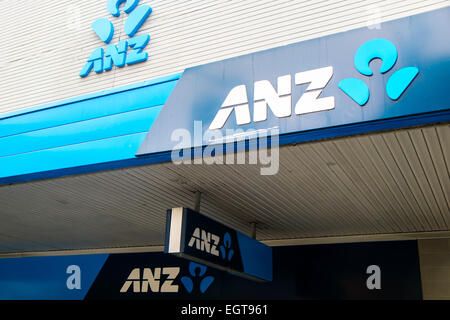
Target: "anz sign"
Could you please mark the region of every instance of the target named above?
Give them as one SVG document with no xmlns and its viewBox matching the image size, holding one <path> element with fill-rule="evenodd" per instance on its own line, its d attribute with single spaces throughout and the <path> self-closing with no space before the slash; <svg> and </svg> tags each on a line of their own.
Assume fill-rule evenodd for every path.
<svg viewBox="0 0 450 320">
<path fill-rule="evenodd" d="M 380 29 L 361 28 L 236 57 L 186 69 L 168 99 L 137 152 L 136 156 L 163 154 L 170 161 L 171 151 L 189 147 L 194 149 L 223 143 L 239 137 L 237 131 L 244 132 L 248 138 L 275 128 L 279 139 L 279 145 L 292 144 L 384 130 L 389 130 L 448 121 L 449 117 L 450 99 L 447 82 L 442 80 L 450 71 L 450 43 L 438 40 L 447 38 L 446 30 L 450 28 L 449 16 L 450 8 L 440 10 L 382 23 Z M 186 147 L 173 138 L 173 133 L 181 130 L 193 138 L 190 144 Z M 427 39 L 426 46 L 416 39 Z"/>
<path fill-rule="evenodd" d="M 215 256 L 219 256 L 218 246 L 220 241 L 220 237 L 216 235 L 206 231 L 196 227 L 188 244 L 189 247 L 194 247 L 198 250 L 211 254 Z"/>
<path fill-rule="evenodd" d="M 138 6 L 140 0 L 107 0 L 107 9 L 113 17 L 120 17 L 120 6 L 124 3 L 123 11 L 128 15 L 124 24 L 124 31 L 128 39 L 120 41 L 117 45 L 109 44 L 114 35 L 114 26 L 112 22 L 105 18 L 100 18 L 94 21 L 91 26 L 93 30 L 100 40 L 107 44 L 106 48 L 100 47 L 95 49 L 91 54 L 79 74 L 79 76 L 83 78 L 88 76 L 93 71 L 98 74 L 112 69 L 114 65 L 119 68 L 143 62 L 148 59 L 148 52 L 143 52 L 150 40 L 150 34 L 144 34 L 135 36 L 152 12 L 152 8 L 147 5 Z"/>
<path fill-rule="evenodd" d="M 225 260 L 231 261 L 234 254 L 234 249 L 232 249 L 232 241 L 230 233 L 226 232 L 223 237 L 223 244 L 219 245 L 221 241 L 221 237 L 205 230 L 196 227 L 189 241 L 188 247 L 196 249 L 215 256 L 220 257 Z"/>
<path fill-rule="evenodd" d="M 239 126 L 267 120 L 268 108 L 276 118 L 291 117 L 293 113 L 300 115 L 316 112 L 331 110 L 335 108 L 335 96 L 321 97 L 322 92 L 329 83 L 333 76 L 333 65 L 321 68 L 295 73 L 294 78 L 295 86 L 309 84 L 305 91 L 294 104 L 292 100 L 292 76 L 288 74 L 277 77 L 277 90 L 269 80 L 255 81 L 253 89 L 254 98 L 252 102 L 253 106 L 253 118 L 252 120 L 246 85 L 238 85 L 231 89 L 210 125 L 209 130 L 222 129 L 234 110 L 236 124 Z M 371 77 L 373 73 L 369 65 L 373 59 L 379 59 L 383 62 L 379 73 L 386 73 L 395 65 L 398 55 L 395 45 L 386 39 L 374 39 L 362 45 L 357 51 L 354 58 L 354 65 L 360 74 Z M 387 81 L 386 90 L 390 100 L 397 100 L 417 76 L 419 72 L 418 67 L 407 67 L 396 71 Z M 363 106 L 368 102 L 370 94 L 369 87 L 362 80 L 355 78 L 349 78 L 341 81 L 338 86 L 345 94 L 361 106 Z"/>
<path fill-rule="evenodd" d="M 260 281 L 272 281 L 272 248 L 198 212 L 188 208 L 174 208 L 167 211 L 165 252 L 207 266 L 232 273 L 248 279 Z M 196 268 L 191 270 L 191 275 L 204 275 L 206 269 Z M 188 279 L 182 279 L 183 284 L 191 283 Z M 210 280 L 203 280 L 203 287 Z"/>
<path fill-rule="evenodd" d="M 133 293 L 149 292 L 149 290 L 154 293 L 163 292 L 161 293 L 178 292 L 179 288 L 178 285 L 174 285 L 173 282 L 178 276 L 180 272 L 180 267 L 165 267 L 163 268 L 143 268 L 143 270 L 136 268 L 132 270 L 120 291 L 121 293 L 128 292 L 132 288 Z"/>
<path fill-rule="evenodd" d="M 267 120 L 268 106 L 277 118 L 290 117 L 292 114 L 292 75 L 284 75 L 277 78 L 277 91 L 268 80 L 256 81 L 254 85 L 253 118 L 253 122 L 259 122 Z M 299 85 L 309 83 L 307 90 L 296 103 L 294 111 L 296 115 L 320 111 L 324 111 L 334 109 L 335 105 L 334 97 L 319 97 L 325 87 L 331 79 L 333 75 L 333 67 L 328 67 L 297 73 L 295 75 L 295 85 Z M 247 94 L 247 87 L 243 84 L 235 87 L 230 91 L 217 114 L 211 124 L 208 130 L 222 129 L 234 109 L 235 112 L 237 126 L 251 123 L 250 109 Z"/>
<path fill-rule="evenodd" d="M 141 268 L 134 268 L 130 273 L 120 289 L 120 294 L 131 293 L 162 293 L 175 294 L 180 292 L 180 287 L 184 288 L 187 293 L 205 293 L 215 280 L 215 277 L 207 273 L 208 267 L 194 262 L 189 262 L 188 272 L 180 266 L 162 267 L 157 267 L 151 268 L 147 267 Z M 199 292 L 195 292 L 196 287 Z"/>
</svg>

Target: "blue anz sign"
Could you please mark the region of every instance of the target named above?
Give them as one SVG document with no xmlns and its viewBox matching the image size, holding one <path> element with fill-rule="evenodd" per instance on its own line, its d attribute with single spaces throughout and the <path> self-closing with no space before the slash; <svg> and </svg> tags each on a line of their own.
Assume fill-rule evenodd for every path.
<svg viewBox="0 0 450 320">
<path fill-rule="evenodd" d="M 205 265 L 209 266 L 235 274 L 248 279 L 260 281 L 272 281 L 273 276 L 272 267 L 272 248 L 260 242 L 230 228 L 212 219 L 190 209 L 186 208 L 175 208 L 167 211 L 165 252 Z M 189 286 L 190 282 L 187 278 L 182 283 Z M 205 283 L 214 279 L 210 278 Z M 201 274 L 205 272 L 200 270 Z"/>
<path fill-rule="evenodd" d="M 216 134 L 226 138 L 228 130 L 242 130 L 248 133 L 276 128 L 280 136 L 280 144 L 293 143 L 380 130 L 384 130 L 450 120 L 450 100 L 446 78 L 450 71 L 450 42 L 444 40 L 450 27 L 450 7 L 439 10 L 383 23 L 380 29 L 363 28 L 315 39 L 187 69 L 176 86 L 137 153 L 142 155 L 179 150 L 180 142 L 172 138 L 173 132 L 180 129 L 188 131 L 195 137 L 190 147 L 203 147 L 211 144 L 210 137 Z M 200 129 L 194 128 L 194 123 L 201 123 Z"/>
<path fill-rule="evenodd" d="M 417 241 L 377 242 L 276 247 L 270 248 L 273 253 L 273 278 L 269 281 L 254 281 L 173 255 L 160 252 L 132 253 L 73 256 L 54 256 L 0 259 L 0 300 L 186 300 L 247 300 L 251 297 L 258 300 L 345 299 L 422 299 L 422 292 Z M 230 259 L 230 263 L 241 254 L 231 232 L 230 239 L 223 238 L 217 248 L 220 256 L 213 256 L 224 261 Z M 206 239 L 212 244 L 208 237 L 200 232 L 200 239 Z M 249 250 L 241 245 L 240 250 Z M 196 239 L 193 247 L 200 252 L 196 247 Z"/>
<path fill-rule="evenodd" d="M 150 15 L 152 11 L 151 7 L 147 5 L 138 6 L 139 0 L 107 0 L 107 8 L 110 14 L 115 17 L 119 17 L 120 13 L 119 6 L 124 3 L 123 11 L 128 15 L 125 21 L 124 30 L 129 39 L 120 41 L 117 45 L 109 44 L 113 37 L 115 29 L 112 22 L 105 18 L 101 18 L 94 21 L 91 26 L 98 37 L 107 45 L 106 48 L 100 47 L 94 50 L 89 57 L 86 63 L 80 72 L 80 77 L 85 77 L 89 75 L 93 69 L 96 74 L 111 70 L 114 65 L 121 68 L 127 65 L 131 65 L 148 60 L 148 53 L 143 51 L 146 47 L 150 40 L 150 35 L 146 34 L 135 36 L 135 35 Z"/>
</svg>

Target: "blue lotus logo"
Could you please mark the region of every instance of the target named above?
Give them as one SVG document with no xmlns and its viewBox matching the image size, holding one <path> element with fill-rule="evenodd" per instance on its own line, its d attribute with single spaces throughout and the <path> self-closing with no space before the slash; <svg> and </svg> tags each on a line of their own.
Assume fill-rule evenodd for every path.
<svg viewBox="0 0 450 320">
<path fill-rule="evenodd" d="M 189 293 L 196 291 L 194 286 L 198 286 L 197 290 L 201 292 L 201 293 L 205 293 L 210 286 L 213 282 L 215 278 L 212 276 L 205 276 L 208 267 L 192 262 L 190 262 L 189 266 L 189 270 L 190 276 L 183 276 L 181 279 L 182 284 Z"/>
<path fill-rule="evenodd" d="M 221 245 L 219 248 L 221 255 L 222 259 L 226 260 L 231 261 L 232 257 L 233 257 L 234 251 L 231 247 L 232 243 L 231 237 L 229 233 L 227 231 L 224 236 L 224 245 Z"/>
<path fill-rule="evenodd" d="M 397 63 L 398 53 L 396 48 L 393 43 L 385 39 L 374 39 L 362 45 L 357 51 L 354 58 L 354 64 L 357 70 L 363 75 L 372 77 L 373 73 L 369 66 L 370 62 L 377 57 L 382 60 L 382 65 L 380 71 L 383 74 L 389 71 Z M 386 85 L 386 91 L 389 98 L 395 101 L 403 94 L 419 73 L 418 67 L 405 67 L 393 73 L 389 78 Z M 358 104 L 363 107 L 368 101 L 370 96 L 370 90 L 363 80 L 353 78 L 343 79 L 339 84 L 339 88 Z"/>
<path fill-rule="evenodd" d="M 143 51 L 150 39 L 150 34 L 135 36 L 135 35 L 148 18 L 152 11 L 151 7 L 147 5 L 138 6 L 139 0 L 107 0 L 107 10 L 115 17 L 120 17 L 120 6 L 124 3 L 123 11 L 128 15 L 124 27 L 124 31 L 131 39 L 120 41 L 118 45 L 109 44 L 113 37 L 114 33 L 114 27 L 111 21 L 105 18 L 96 19 L 92 24 L 92 28 L 98 37 L 107 45 L 105 50 L 101 47 L 94 50 L 87 61 L 80 73 L 80 77 L 87 77 L 93 69 L 97 73 L 111 70 L 114 64 L 119 68 L 148 60 L 148 53 Z M 132 49 L 128 54 L 129 47 Z"/>
</svg>

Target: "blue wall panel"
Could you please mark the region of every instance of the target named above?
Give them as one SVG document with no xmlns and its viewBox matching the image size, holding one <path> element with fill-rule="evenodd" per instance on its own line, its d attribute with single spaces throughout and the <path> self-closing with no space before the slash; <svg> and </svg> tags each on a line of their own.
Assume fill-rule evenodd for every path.
<svg viewBox="0 0 450 320">
<path fill-rule="evenodd" d="M 60 256 L 52 257 L 44 257 L 12 258 L 0 259 L 0 300 L 81 300 L 85 297 L 105 263 L 109 255 L 101 255 Z M 74 265 L 80 268 L 80 288 L 70 290 L 67 285 L 67 282 L 72 272 L 67 273 L 68 267 Z"/>
<path fill-rule="evenodd" d="M 104 96 L 82 100 L 59 106 L 5 118 L 0 119 L 0 137 L 3 137 L 66 124 L 81 121 L 92 119 L 125 112 L 164 104 L 177 82 L 178 81 L 169 81 L 163 83 L 115 93 Z"/>
<path fill-rule="evenodd" d="M 147 108 L 84 121 L 72 123 L 60 126 L 33 131 L 11 136 L 0 138 L 0 157 L 8 156 L 36 151 L 64 146 L 103 139 L 140 132 L 148 131 L 151 125 L 158 115 L 162 106 Z"/>
<path fill-rule="evenodd" d="M 131 159 L 135 157 L 135 153 L 146 134 L 145 132 L 100 140 L 34 152 L 5 157 L 0 158 L 0 179 L 20 175 L 24 175 L 34 173 L 95 164 L 121 160 Z"/>
<path fill-rule="evenodd" d="M 100 92 L 7 114 L 0 116 L 0 184 L 12 183 L 79 173 L 115 168 L 133 164 L 136 159 L 135 154 L 146 134 L 159 114 L 171 92 L 177 83 L 180 75 L 174 75 L 124 87 Z"/>
</svg>

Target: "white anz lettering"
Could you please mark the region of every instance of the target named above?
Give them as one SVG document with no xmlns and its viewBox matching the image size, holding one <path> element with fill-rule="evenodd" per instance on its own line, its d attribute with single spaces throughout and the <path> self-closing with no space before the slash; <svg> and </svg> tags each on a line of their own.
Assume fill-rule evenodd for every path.
<svg viewBox="0 0 450 320">
<path fill-rule="evenodd" d="M 133 286 L 132 292 L 137 293 L 147 293 L 149 288 L 151 292 L 156 293 L 175 293 L 179 291 L 179 286 L 172 283 L 177 278 L 180 271 L 180 267 L 165 267 L 163 268 L 154 268 L 153 270 L 150 268 L 143 268 L 142 279 L 140 278 L 141 273 L 141 269 L 137 268 L 133 269 L 125 282 L 122 287 L 120 291 L 122 293 L 128 292 L 131 286 Z M 161 276 L 165 276 L 165 280 L 161 281 L 163 277 Z"/>
<path fill-rule="evenodd" d="M 268 80 L 262 80 L 254 82 L 254 92 L 253 121 L 256 122 L 266 121 L 268 116 L 268 107 L 277 118 L 290 117 L 292 114 L 292 79 L 291 75 L 285 75 L 277 78 L 277 91 Z M 323 90 L 331 80 L 334 71 L 332 66 L 327 67 L 301 72 L 295 74 L 295 85 L 300 85 L 310 83 L 306 90 L 295 105 L 295 114 L 299 115 L 314 112 L 331 110 L 335 108 L 335 100 L 334 96 L 319 98 Z M 210 125 L 209 130 L 215 130 L 223 128 L 234 109 L 236 120 L 236 125 L 242 125 L 249 124 L 251 120 L 250 110 L 247 92 L 247 87 L 244 85 L 238 85 L 230 90 L 221 107 Z"/>
<path fill-rule="evenodd" d="M 191 238 L 188 244 L 189 247 L 193 247 L 195 243 L 195 249 L 203 251 L 211 254 L 219 257 L 219 252 L 217 249 L 220 241 L 220 237 L 204 230 L 199 229 L 201 228 L 196 228 L 193 233 Z"/>
</svg>

